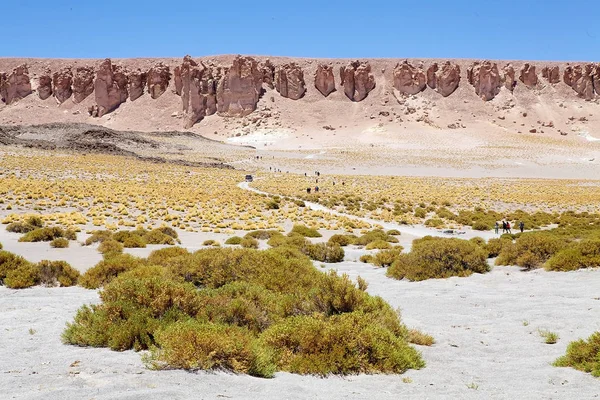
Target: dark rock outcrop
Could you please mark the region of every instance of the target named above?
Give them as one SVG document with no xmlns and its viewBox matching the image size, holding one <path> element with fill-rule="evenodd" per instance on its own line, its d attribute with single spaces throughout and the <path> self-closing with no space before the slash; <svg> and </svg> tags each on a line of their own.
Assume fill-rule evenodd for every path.
<svg viewBox="0 0 600 400">
<path fill-rule="evenodd" d="M 538 82 L 538 79 L 535 66 L 528 63 L 525 63 L 521 69 L 520 72 L 519 80 L 523 83 L 529 88 L 532 88 L 536 86 Z"/>
<path fill-rule="evenodd" d="M 333 69 L 334 68 L 330 65 L 319 64 L 316 71 L 315 76 L 315 86 L 320 93 L 326 97 L 330 94 L 336 90 L 335 83 L 335 79 Z"/>
<path fill-rule="evenodd" d="M 181 97 L 183 84 L 182 82 L 181 71 L 181 67 L 177 65 L 174 69 L 174 75 L 175 93 Z"/>
<path fill-rule="evenodd" d="M 275 76 L 275 87 L 281 96 L 295 100 L 301 99 L 306 91 L 303 71 L 296 63 L 289 63 L 278 67 Z"/>
<path fill-rule="evenodd" d="M 467 77 L 469 82 L 475 89 L 476 94 L 483 100 L 486 101 L 492 100 L 500 91 L 502 84 L 497 64 L 489 61 L 481 62 L 475 62 L 467 69 Z"/>
<path fill-rule="evenodd" d="M 77 67 L 73 79 L 72 87 L 73 95 L 73 101 L 76 103 L 80 103 L 93 93 L 94 89 L 94 71 L 93 67 L 81 66 Z"/>
<path fill-rule="evenodd" d="M 182 107 L 186 117 L 184 126 L 186 129 L 191 127 L 205 116 L 214 114 L 217 110 L 216 93 L 217 83 L 214 79 L 211 69 L 202 63 L 197 63 L 189 56 L 185 56 L 180 70 L 182 85 Z"/>
<path fill-rule="evenodd" d="M 425 90 L 427 82 L 427 77 L 421 65 L 415 67 L 406 60 L 396 65 L 393 72 L 393 88 L 402 94 L 413 95 Z"/>
<path fill-rule="evenodd" d="M 344 92 L 349 99 L 353 101 L 361 101 L 366 98 L 369 92 L 375 88 L 375 79 L 371 72 L 371 65 L 367 62 L 354 61 L 344 67 L 340 67 L 340 72 L 341 84 L 344 88 Z"/>
<path fill-rule="evenodd" d="M 225 69 L 218 73 L 223 75 L 219 82 L 217 92 L 217 109 L 219 114 L 223 116 L 244 116 L 249 114 L 255 110 L 262 90 L 263 75 L 259 69 L 257 61 L 251 57 L 244 57 L 237 55 L 234 60 L 231 67 Z"/>
<path fill-rule="evenodd" d="M 586 65 L 566 66 L 563 77 L 564 82 L 569 86 L 582 98 L 589 100 L 594 99 L 594 86 L 593 77 L 596 71 L 594 64 L 584 64 Z"/>
<path fill-rule="evenodd" d="M 38 95 L 41 100 L 45 100 L 52 95 L 52 77 L 50 69 L 45 69 L 38 79 L 38 87 L 37 89 Z"/>
<path fill-rule="evenodd" d="M 542 77 L 546 79 L 550 84 L 556 84 L 560 82 L 560 70 L 558 66 L 549 67 L 547 66 L 542 69 Z"/>
<path fill-rule="evenodd" d="M 509 63 L 503 67 L 503 75 L 502 79 L 504 83 L 505 88 L 513 92 L 517 84 L 515 77 L 515 71 L 513 66 Z"/>
<path fill-rule="evenodd" d="M 0 99 L 8 105 L 22 99 L 32 93 L 32 89 L 28 69 L 26 65 L 20 65 L 9 74 L 4 73 L 0 74 Z"/>
<path fill-rule="evenodd" d="M 148 92 L 151 96 L 152 99 L 156 99 L 160 97 L 166 90 L 169 84 L 171 76 L 170 72 L 169 67 L 160 62 L 159 62 L 148 71 L 147 78 Z"/>
<path fill-rule="evenodd" d="M 446 61 L 440 70 L 438 63 L 434 63 L 427 71 L 427 83 L 430 88 L 433 89 L 439 93 L 444 97 L 446 97 L 453 93 L 458 88 L 460 81 L 460 66 L 453 64 L 449 61 Z"/>
<path fill-rule="evenodd" d="M 54 73 L 53 78 L 53 92 L 54 96 L 59 104 L 62 104 L 72 96 L 72 89 L 73 79 L 72 72 L 70 67 L 66 67 L 57 72 Z"/>
<path fill-rule="evenodd" d="M 122 103 L 126 101 L 127 97 L 127 78 L 123 79 L 124 73 L 120 69 L 113 65 L 110 59 L 105 59 L 100 65 L 96 73 L 96 78 L 94 84 L 96 106 L 91 108 L 90 113 L 93 116 L 101 117 L 117 108 Z"/>
<path fill-rule="evenodd" d="M 143 95 L 144 89 L 146 85 L 147 75 L 138 68 L 138 69 L 129 73 L 128 78 L 128 87 L 129 97 L 132 102 L 137 99 Z"/>
</svg>

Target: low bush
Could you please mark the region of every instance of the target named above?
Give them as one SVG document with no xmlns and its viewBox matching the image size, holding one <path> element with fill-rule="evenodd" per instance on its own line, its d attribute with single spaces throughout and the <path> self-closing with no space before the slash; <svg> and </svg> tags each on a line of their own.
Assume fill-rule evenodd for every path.
<svg viewBox="0 0 600 400">
<path fill-rule="evenodd" d="M 335 244 L 336 244 L 343 247 L 346 246 L 353 244 L 357 238 L 356 237 L 355 235 L 349 235 L 335 234 L 329 238 L 328 243 Z"/>
<path fill-rule="evenodd" d="M 143 236 L 143 240 L 146 244 L 169 245 L 175 245 L 176 241 L 174 237 L 170 235 L 166 234 L 160 229 L 155 229 L 150 231 Z"/>
<path fill-rule="evenodd" d="M 107 284 L 120 274 L 124 272 L 132 270 L 145 264 L 144 260 L 128 254 L 121 254 L 107 253 L 104 259 L 84 273 L 79 280 L 80 285 L 89 289 L 96 289 Z"/>
<path fill-rule="evenodd" d="M 345 254 L 343 248 L 336 244 L 324 243 L 320 243 L 316 244 L 308 244 L 301 248 L 300 250 L 309 257 L 313 260 L 329 263 L 335 263 L 342 262 L 344 258 Z"/>
<path fill-rule="evenodd" d="M 111 239 L 113 234 L 111 231 L 105 230 L 99 230 L 97 231 L 93 231 L 90 237 L 88 237 L 84 243 L 87 246 L 96 243 Z"/>
<path fill-rule="evenodd" d="M 51 241 L 58 238 L 65 238 L 71 240 L 76 240 L 76 233 L 70 229 L 65 230 L 59 227 L 46 227 L 42 228 L 37 228 L 27 233 L 20 238 L 19 237 L 19 242 L 36 242 Z"/>
<path fill-rule="evenodd" d="M 30 263 L 22 257 L 14 254 L 8 251 L 0 250 L 0 284 L 6 284 L 4 281 L 10 272 L 29 265 Z"/>
<path fill-rule="evenodd" d="M 435 339 L 430 335 L 421 332 L 415 329 L 409 329 L 408 332 L 408 342 L 414 344 L 425 346 L 430 346 L 435 343 Z"/>
<path fill-rule="evenodd" d="M 80 275 L 79 271 L 76 270 L 67 263 L 63 261 L 53 261 L 43 260 L 34 266 L 39 270 L 39 283 L 40 283 L 46 286 L 56 286 L 67 287 L 76 285 Z"/>
<path fill-rule="evenodd" d="M 39 282 L 39 269 L 34 265 L 30 263 L 27 263 L 9 271 L 4 279 L 4 283 L 7 287 L 15 289 L 21 289 L 26 288 L 37 285 Z"/>
<path fill-rule="evenodd" d="M 386 268 L 392 265 L 395 260 L 402 254 L 403 247 L 398 245 L 394 247 L 387 250 L 383 250 L 378 252 L 367 261 L 376 266 Z"/>
<path fill-rule="evenodd" d="M 600 266 L 600 239 L 585 239 L 579 242 L 570 243 L 568 246 L 554 254 L 553 256 L 548 259 L 544 266 L 548 271 L 571 271 L 579 269 L 596 267 Z"/>
<path fill-rule="evenodd" d="M 556 253 L 567 246 L 569 241 L 550 232 L 535 232 L 533 233 L 526 233 L 519 236 L 514 243 L 504 245 L 496 260 L 496 265 L 517 265 L 527 269 L 537 268 L 543 264 Z"/>
<path fill-rule="evenodd" d="M 101 241 L 99 246 L 98 247 L 98 251 L 103 254 L 114 253 L 122 253 L 124 248 L 123 244 L 113 239 L 109 239 L 107 240 Z"/>
<path fill-rule="evenodd" d="M 253 238 L 243 238 L 240 244 L 242 248 L 250 248 L 257 249 L 259 246 L 259 244 L 257 240 Z"/>
<path fill-rule="evenodd" d="M 27 233 L 44 226 L 43 221 L 40 216 L 30 216 L 23 222 L 16 222 L 8 224 L 6 229 L 10 232 L 17 233 Z"/>
<path fill-rule="evenodd" d="M 553 366 L 562 367 L 569 367 L 591 374 L 596 377 L 600 377 L 600 332 L 595 332 L 586 340 L 581 339 L 570 343 L 567 348 L 566 354 L 555 361 Z"/>
<path fill-rule="evenodd" d="M 206 240 L 201 244 L 204 246 L 212 246 L 216 243 L 218 242 L 212 239 L 208 239 L 210 240 Z"/>
<path fill-rule="evenodd" d="M 368 243 L 365 248 L 366 250 L 381 249 L 389 249 L 392 247 L 391 244 L 383 240 L 375 240 L 375 241 Z"/>
<path fill-rule="evenodd" d="M 395 229 L 391 229 L 391 230 L 386 231 L 387 235 L 396 236 L 400 236 L 401 234 L 401 232 L 399 230 Z"/>
<path fill-rule="evenodd" d="M 371 263 L 373 261 L 373 257 L 375 256 L 369 254 L 365 254 L 361 256 L 360 256 L 359 260 L 364 263 Z"/>
<path fill-rule="evenodd" d="M 372 242 L 377 241 L 383 241 L 391 243 L 398 243 L 399 241 L 397 238 L 384 232 L 384 231 L 379 229 L 375 229 L 366 233 L 355 240 L 354 244 L 362 246 L 365 246 Z"/>
<path fill-rule="evenodd" d="M 50 246 L 53 248 L 68 248 L 69 246 L 69 241 L 65 238 L 56 238 L 50 242 Z"/>
<path fill-rule="evenodd" d="M 191 254 L 187 249 L 180 247 L 170 247 L 152 251 L 146 260 L 149 265 L 161 265 L 167 267 L 172 261 L 182 259 L 191 255 Z"/>
<path fill-rule="evenodd" d="M 444 225 L 444 221 L 438 218 L 431 218 L 427 220 L 426 220 L 424 224 L 429 227 L 436 228 L 442 227 Z"/>
<path fill-rule="evenodd" d="M 226 246 L 227 245 L 240 245 L 243 239 L 241 237 L 237 236 L 234 236 L 229 238 L 225 241 Z"/>
<path fill-rule="evenodd" d="M 500 238 L 495 238 L 489 239 L 487 243 L 483 245 L 484 249 L 488 252 L 488 258 L 494 258 L 498 256 L 504 247 L 512 245 L 512 239 L 507 239 L 502 237 Z"/>
<path fill-rule="evenodd" d="M 295 233 L 300 235 L 304 237 L 317 238 L 322 236 L 316 229 L 310 228 L 303 225 L 294 225 L 291 231 L 291 233 Z"/>
<path fill-rule="evenodd" d="M 265 240 L 270 239 L 275 236 L 282 236 L 282 235 L 279 231 L 273 230 L 255 230 L 257 231 L 252 231 L 247 233 L 244 238 L 250 238 L 260 240 Z"/>
<path fill-rule="evenodd" d="M 388 269 L 387 275 L 396 279 L 401 279 L 405 278 L 412 281 L 417 281 L 435 278 L 447 278 L 453 276 L 465 277 L 475 273 L 483 273 L 488 272 L 490 268 L 486 261 L 488 252 L 473 242 L 454 238 L 435 238 L 427 236 L 421 239 L 414 240 L 411 252 L 406 254 L 400 254 Z"/>
</svg>

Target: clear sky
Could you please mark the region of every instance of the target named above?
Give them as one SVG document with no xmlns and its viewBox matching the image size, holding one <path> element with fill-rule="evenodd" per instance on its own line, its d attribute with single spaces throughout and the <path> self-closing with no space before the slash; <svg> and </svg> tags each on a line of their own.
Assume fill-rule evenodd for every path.
<svg viewBox="0 0 600 400">
<path fill-rule="evenodd" d="M 428 0 L 396 1 L 380 0 L 362 1 L 354 0 L 290 1 L 244 0 L 215 1 L 189 0 L 180 1 L 156 0 L 135 1 L 93 0 L 5 0 L 2 5 L 0 56 L 96 58 L 113 57 L 181 57 L 187 53 L 195 56 L 225 54 L 281 55 L 305 57 L 476 58 L 545 60 L 579 60 L 600 61 L 600 0 L 477 0 Z"/>
</svg>

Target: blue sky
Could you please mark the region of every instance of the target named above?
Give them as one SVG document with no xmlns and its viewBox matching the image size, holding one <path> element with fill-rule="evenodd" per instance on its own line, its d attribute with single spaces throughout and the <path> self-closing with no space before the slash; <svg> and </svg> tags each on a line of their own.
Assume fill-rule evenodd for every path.
<svg viewBox="0 0 600 400">
<path fill-rule="evenodd" d="M 167 1 L 61 0 L 47 1 L 17 0 L 3 2 L 2 12 L 0 56 L 96 58 L 113 57 L 181 57 L 187 53 L 195 56 L 225 54 L 281 55 L 305 57 L 479 58 L 546 60 L 581 60 L 600 61 L 600 0 L 538 0 L 468 1 L 464 0 L 360 1 L 355 0 L 335 1 L 237 1 Z"/>
</svg>

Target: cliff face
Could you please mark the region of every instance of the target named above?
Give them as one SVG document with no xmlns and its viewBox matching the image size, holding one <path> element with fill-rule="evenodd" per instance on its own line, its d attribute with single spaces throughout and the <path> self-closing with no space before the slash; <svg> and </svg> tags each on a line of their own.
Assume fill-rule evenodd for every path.
<svg viewBox="0 0 600 400">
<path fill-rule="evenodd" d="M 321 100 L 325 102 L 381 102 L 381 106 L 388 105 L 389 94 L 393 94 L 398 104 L 403 105 L 410 98 L 424 96 L 430 99 L 435 96 L 464 103 L 469 95 L 481 102 L 491 102 L 502 93 L 510 97 L 528 96 L 527 92 L 538 95 L 554 89 L 554 98 L 592 100 L 600 99 L 600 64 L 590 63 L 515 62 L 484 60 L 477 61 L 471 60 L 322 60 L 228 56 L 197 58 L 187 56 L 182 60 L 72 60 L 0 59 L 0 114 L 35 93 L 37 101 L 45 102 L 52 97 L 57 105 L 82 103 L 87 109 L 89 118 L 107 118 L 125 102 L 143 102 L 146 112 L 152 113 L 152 104 L 158 109 L 173 101 L 173 96 L 180 96 L 181 128 L 190 128 L 204 118 L 217 113 L 221 117 L 243 118 L 258 111 L 258 103 L 267 90 L 271 99 L 277 96 L 296 103 L 298 111 L 305 105 Z M 389 111 L 381 110 L 380 115 L 389 115 Z M 26 123 L 48 122 L 33 120 Z M 166 91 L 170 95 L 163 100 Z"/>
</svg>

